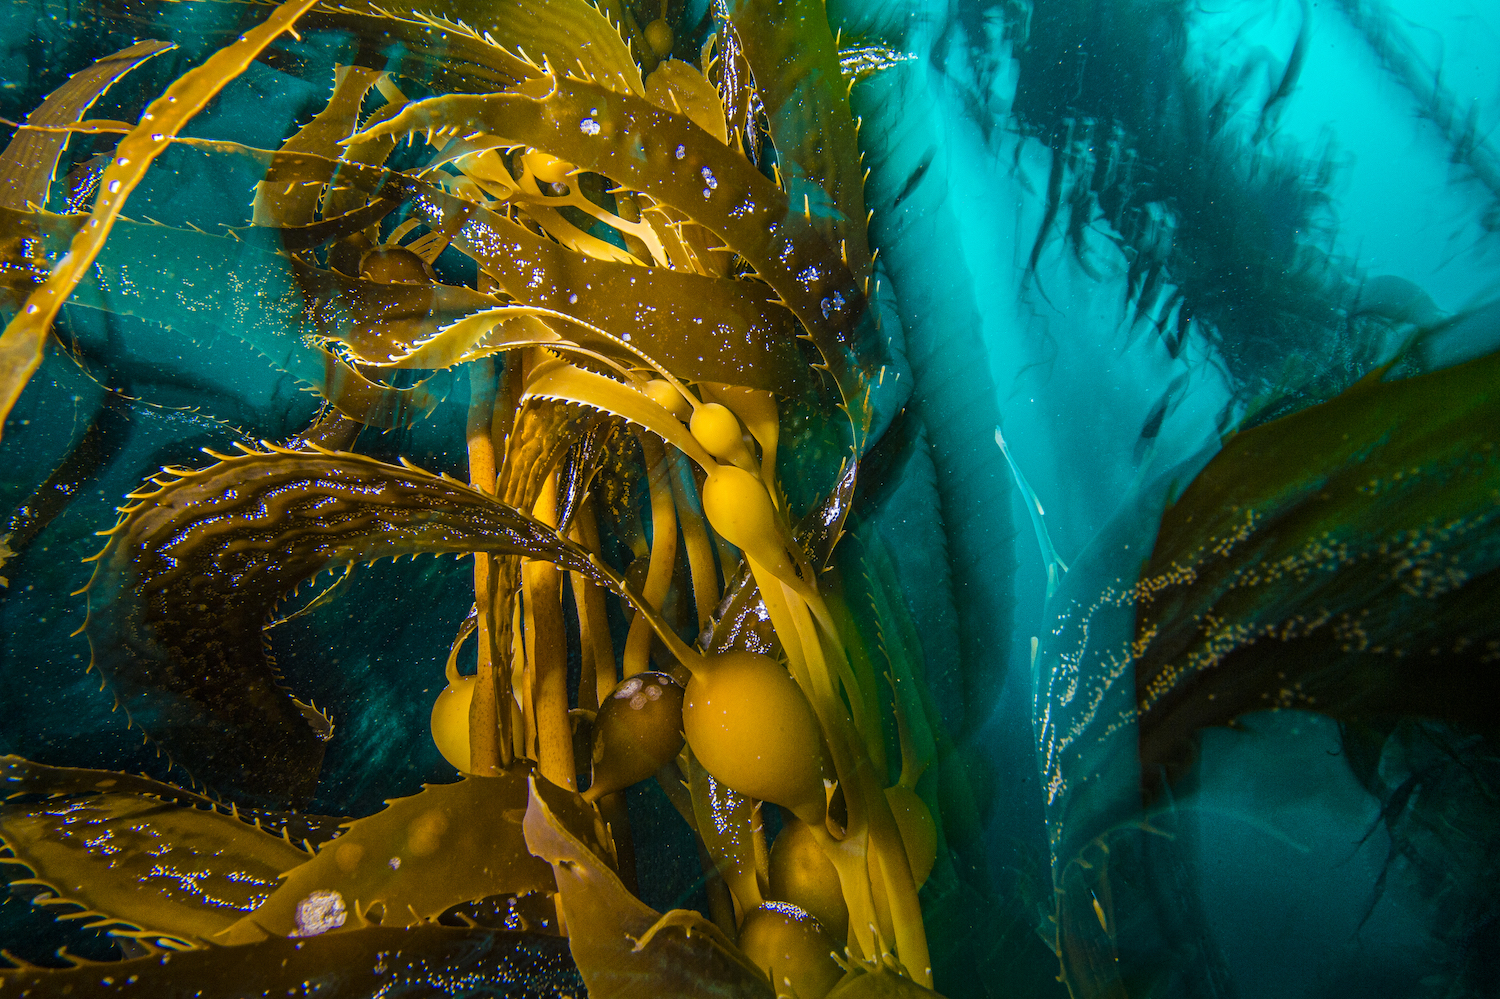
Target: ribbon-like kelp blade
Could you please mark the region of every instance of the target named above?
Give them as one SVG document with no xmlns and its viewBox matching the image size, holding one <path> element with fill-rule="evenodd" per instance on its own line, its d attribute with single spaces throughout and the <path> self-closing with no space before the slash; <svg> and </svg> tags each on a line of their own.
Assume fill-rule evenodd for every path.
<svg viewBox="0 0 1500 999">
<path fill-rule="evenodd" d="M 865 312 L 865 298 L 837 249 L 830 246 L 778 188 L 737 153 L 694 124 L 688 117 L 663 110 L 642 98 L 559 77 L 551 91 L 541 98 L 520 94 L 442 96 L 410 105 L 398 116 L 359 134 L 363 136 L 424 134 L 433 130 L 465 137 L 444 149 L 445 160 L 487 148 L 515 145 L 533 146 L 668 204 L 711 231 L 745 259 L 798 316 L 847 400 L 857 398 L 863 387 L 854 365 L 857 330 Z"/>
<path fill-rule="evenodd" d="M 146 934 L 195 943 L 203 942 L 262 905 L 277 887 L 280 874 L 307 861 L 307 854 L 283 839 L 216 810 L 174 806 L 148 794 L 110 791 L 86 796 L 54 796 L 39 801 L 11 800 L 0 806 L 0 837 L 14 856 L 1 862 L 24 866 L 32 876 L 16 883 L 46 886 L 57 896 L 48 903 L 82 908 L 74 916 L 102 925 L 123 921 Z"/>
<path fill-rule="evenodd" d="M 1192 733 L 1254 710 L 1297 707 L 1342 719 L 1418 715 L 1494 732 L 1500 699 L 1500 497 L 1500 354 L 1416 378 L 1384 383 L 1372 375 L 1336 399 L 1235 436 L 1167 512 L 1139 590 L 1136 679 L 1142 767 L 1149 781 L 1163 765 L 1171 776 L 1187 759 Z"/>
<path fill-rule="evenodd" d="M 320 10 L 348 11 L 363 14 L 434 17 L 471 27 L 493 47 L 529 58 L 532 75 L 540 75 L 544 60 L 560 72 L 581 73 L 609 88 L 640 93 L 644 90 L 639 68 L 617 29 L 587 0 L 438 0 L 422 3 L 390 4 L 347 0 L 336 4 L 325 4 Z"/>
<path fill-rule="evenodd" d="M 0 794 L 10 799 L 22 795 L 39 795 L 54 797 L 109 793 L 145 796 L 166 804 L 195 809 L 216 809 L 258 829 L 269 832 L 295 844 L 315 845 L 336 837 L 346 818 L 305 812 L 275 811 L 230 805 L 190 790 L 143 776 L 107 770 L 50 766 L 12 755 L 0 756 Z"/>
<path fill-rule="evenodd" d="M 805 203 L 815 228 L 833 245 L 845 244 L 849 266 L 859 281 L 869 274 L 871 260 L 867 243 L 862 161 L 847 86 L 841 73 L 839 56 L 824 3 L 813 0 L 729 0 L 728 11 L 766 111 L 783 183 L 795 209 Z"/>
<path fill-rule="evenodd" d="M 226 459 L 202 471 L 174 470 L 158 476 L 159 490 L 135 493 L 101 554 L 88 590 L 90 611 L 87 629 L 94 661 L 133 720 L 199 780 L 275 800 L 305 798 L 314 790 L 329 722 L 285 691 L 265 651 L 261 628 L 276 603 L 298 583 L 330 567 L 400 555 L 481 552 L 539 557 L 618 590 L 618 584 L 583 551 L 534 519 L 454 480 L 348 453 L 309 453 L 275 449 Z"/>
<path fill-rule="evenodd" d="M 418 11 L 412 5 L 386 4 L 380 9 L 367 4 L 341 4 L 334 8 L 325 5 L 313 9 L 300 21 L 303 30 L 345 32 L 359 40 L 360 49 L 350 58 L 353 65 L 379 70 L 416 81 L 439 92 L 485 92 L 502 90 L 538 73 L 537 69 L 520 57 L 499 47 L 473 30 Z"/>
<path fill-rule="evenodd" d="M 132 190 L 140 183 L 153 159 L 169 146 L 168 139 L 176 135 L 227 84 L 245 71 L 260 53 L 292 25 L 317 0 L 288 0 L 273 10 L 267 20 L 175 81 L 142 115 L 140 123 L 118 143 L 113 160 L 100 177 L 100 193 L 88 222 L 73 239 L 70 250 L 59 260 L 41 286 L 35 289 L 0 337 L 0 427 L 43 357 L 47 336 L 60 309 L 95 260 Z"/>
<path fill-rule="evenodd" d="M 526 809 L 530 768 L 523 765 L 496 777 L 470 776 L 454 784 L 426 785 L 418 794 L 389 801 L 383 811 L 348 823 L 342 836 L 322 846 L 311 860 L 284 868 L 286 877 L 259 909 L 240 919 L 215 939 L 218 943 L 237 944 L 298 933 L 297 907 L 314 892 L 337 892 L 349 911 L 364 918 L 373 906 L 381 905 L 381 926 L 410 926 L 433 918 L 457 904 L 492 895 L 555 890 L 550 866 L 527 851 L 521 825 Z"/>
<path fill-rule="evenodd" d="M 145 956 L 117 962 L 83 964 L 61 969 L 34 967 L 0 968 L 0 985 L 6 995 L 92 997 L 130 996 L 157 999 L 238 999 L 245 996 L 316 994 L 321 999 L 367 999 L 371 996 L 463 995 L 479 999 L 571 999 L 583 994 L 583 984 L 568 955 L 567 939 L 530 933 L 474 928 L 456 928 L 429 923 L 405 929 L 376 926 L 303 938 L 272 938 L 255 944 L 177 952 L 152 949 Z"/>
<path fill-rule="evenodd" d="M 767 979 L 710 923 L 694 910 L 674 910 L 661 916 L 630 893 L 619 879 L 558 816 L 567 793 L 535 780 L 523 825 L 529 850 L 552 864 L 568 928 L 571 952 L 591 995 L 619 999 L 695 999 L 706 996 L 770 999 L 775 993 Z"/>
<path fill-rule="evenodd" d="M 494 298 L 457 286 L 380 284 L 318 269 L 230 237 L 216 237 L 197 231 L 119 220 L 110 239 L 74 289 L 72 303 L 162 324 L 204 342 L 226 329 L 277 366 L 312 387 L 350 417 L 368 425 L 386 428 L 403 425 L 432 409 L 438 401 L 423 388 L 397 389 L 370 381 L 325 350 L 305 342 L 304 338 L 341 340 L 355 336 L 384 336 L 403 343 L 429 336 L 444 323 L 496 303 Z M 86 222 L 87 216 L 59 216 L 41 212 L 21 213 L 0 208 L 0 237 L 14 233 L 34 239 L 37 248 L 61 243 Z M 39 257 L 15 265 L 41 267 Z"/>
<path fill-rule="evenodd" d="M 33 126 L 60 126 L 74 124 L 118 80 L 153 56 L 174 47 L 170 42 L 145 40 L 98 60 L 72 76 L 27 117 L 26 124 Z M 51 180 L 68 137 L 66 131 L 42 131 L 23 128 L 12 139 L 0 157 L 0 207 L 21 210 L 45 203 Z"/>
<path fill-rule="evenodd" d="M 228 144 L 194 143 L 206 151 L 254 157 L 265 162 L 265 185 L 328 183 L 337 168 L 341 183 L 358 183 L 370 198 L 412 203 L 413 214 L 434 231 L 450 235 L 454 247 L 469 256 L 520 304 L 553 310 L 623 338 L 679 376 L 692 381 L 714 381 L 772 390 L 789 396 L 801 393 L 807 365 L 792 340 L 798 331 L 795 317 L 769 297 L 765 285 L 596 259 L 564 247 L 495 212 L 401 173 L 340 163 L 324 157 L 293 152 L 274 153 Z M 379 324 L 364 330 L 349 330 L 348 346 L 371 364 L 395 364 L 411 354 L 422 337 L 397 327 Z M 275 229 L 262 236 L 276 241 Z"/>
</svg>

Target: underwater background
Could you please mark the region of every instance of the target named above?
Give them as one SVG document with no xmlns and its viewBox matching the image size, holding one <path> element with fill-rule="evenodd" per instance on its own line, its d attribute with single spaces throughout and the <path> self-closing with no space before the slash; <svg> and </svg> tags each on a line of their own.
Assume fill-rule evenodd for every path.
<svg viewBox="0 0 1500 999">
<path fill-rule="evenodd" d="M 921 895 L 937 991 L 947 996 L 1500 996 L 1500 758 L 1496 754 L 1500 648 L 1497 352 L 1500 341 L 1500 10 L 1481 2 L 1074 0 L 828 0 L 860 126 L 883 372 L 847 532 L 899 599 L 897 643 L 918 667 L 950 743 L 940 749 L 955 786 L 925 789 L 939 803 L 946 847 Z M 202 466 L 202 450 L 292 440 L 316 418 L 322 401 L 213 318 L 122 314 L 74 304 L 60 314 L 55 344 L 6 419 L 0 450 L 0 515 L 9 516 L 0 600 L 0 751 L 44 764 L 179 777 L 124 719 L 89 667 L 81 588 L 122 497 L 162 466 Z M 444 560 L 362 565 L 326 599 L 268 632 L 279 671 L 337 723 L 308 813 L 357 817 L 453 776 L 426 729 L 453 637 L 474 603 L 473 579 Z M 0 109 L 5 135 L 73 72 L 146 36 L 177 44 L 116 84 L 89 115 L 130 120 L 167 85 L 269 9 L 239 2 L 5 2 L 0 8 Z M 183 133 L 272 148 L 327 101 L 325 80 L 359 42 L 332 29 L 286 38 L 222 91 Z M 131 197 L 130 218 L 243 226 L 256 163 L 168 151 Z M 1287 589 L 1251 606 L 1217 603 L 1236 583 L 1161 610 L 1199 538 L 1188 521 L 1285 508 L 1282 525 L 1255 535 L 1256 553 L 1224 572 L 1285 570 Z M 627 791 L 641 899 L 655 910 L 709 907 L 692 835 L 655 783 Z M 427 419 L 357 437 L 361 453 L 465 479 L 466 384 L 456 378 Z M 30 962 L 57 965 L 56 948 L 99 961 L 121 956 L 107 933 L 55 918 L 20 884 L 0 904 L 0 946 Z M 1216 613 L 1244 624 L 1216 653 L 1254 681 L 1179 690 L 1149 638 Z M 59 213 L 92 170 L 105 136 L 71 139 L 48 208 Z M 671 3 L 682 37 L 710 32 L 724 4 Z M 795 458 L 783 455 L 788 494 L 805 509 L 828 483 L 797 480 Z M 1285 621 L 1352 614 L 1335 639 Z M 1304 525 L 1295 497 L 1334 493 L 1350 488 Z M 473 282 L 461 259 L 438 259 L 440 275 Z M 1167 677 L 1158 709 L 1150 670 Z"/>
</svg>

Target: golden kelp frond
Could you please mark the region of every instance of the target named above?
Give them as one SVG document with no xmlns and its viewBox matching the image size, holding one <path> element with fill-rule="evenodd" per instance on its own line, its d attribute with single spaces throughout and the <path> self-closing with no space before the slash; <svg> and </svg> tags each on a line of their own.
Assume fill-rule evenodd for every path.
<svg viewBox="0 0 1500 999">
<path fill-rule="evenodd" d="M 95 662 L 136 724 L 154 737 L 199 779 L 281 799 L 311 793 L 322 754 L 322 742 L 297 702 L 280 686 L 264 650 L 261 627 L 279 599 L 301 581 L 335 565 L 427 552 L 461 554 L 477 551 L 544 557 L 611 586 L 616 585 L 582 551 L 543 524 L 454 480 L 348 453 L 313 453 L 274 449 L 230 458 L 201 471 L 155 478 L 160 489 L 136 493 L 101 555 L 89 586 L 90 616 L 86 626 Z"/>
<path fill-rule="evenodd" d="M 557 816 L 560 793 L 535 781 L 524 821 L 527 847 L 552 865 L 569 931 L 572 955 L 592 995 L 609 996 L 698 997 L 710 992 L 717 996 L 769 999 L 776 994 L 766 979 L 716 928 L 694 911 L 674 910 L 663 917 L 627 891 L 616 874 Z"/>
<path fill-rule="evenodd" d="M 842 81 L 839 51 L 819 0 L 734 0 L 729 5 L 730 18 L 764 104 L 785 190 L 796 208 L 808 212 L 812 226 L 831 246 L 844 246 L 846 260 L 860 288 L 870 275 L 871 258 L 867 240 L 867 217 L 863 192 L 864 166 L 858 143 L 858 126 L 850 109 L 848 89 L 832 82 Z"/>
<path fill-rule="evenodd" d="M 27 116 L 26 124 L 32 126 L 57 126 L 73 124 L 81 120 L 84 114 L 114 83 L 152 57 L 174 47 L 171 43 L 146 39 L 97 61 L 72 76 L 48 96 L 43 104 Z M 48 189 L 67 139 L 66 132 L 47 132 L 23 129 L 15 135 L 0 157 L 0 207 L 18 210 L 45 204 Z"/>
<path fill-rule="evenodd" d="M 859 397 L 862 387 L 854 359 L 858 325 L 864 315 L 864 296 L 836 247 L 830 246 L 800 209 L 740 155 L 692 123 L 691 119 L 657 108 L 643 99 L 572 80 L 557 79 L 551 92 L 542 98 L 513 94 L 481 96 L 451 95 L 414 103 L 396 117 L 360 135 L 443 135 L 456 137 L 445 146 L 442 158 L 454 160 L 481 150 L 519 145 L 532 146 L 671 206 L 720 237 L 728 247 L 745 259 L 800 319 L 848 401 Z"/>
<path fill-rule="evenodd" d="M 322 846 L 314 857 L 286 870 L 284 879 L 262 906 L 219 933 L 214 942 L 237 945 L 273 937 L 310 936 L 307 899 L 337 897 L 346 912 L 385 926 L 416 926 L 455 905 L 487 896 L 555 890 L 549 866 L 528 852 L 522 832 L 531 768 L 520 764 L 499 777 L 468 777 L 454 784 L 427 785 L 418 794 L 389 801 L 382 812 L 347 823 L 343 834 Z M 591 828 L 586 833 L 595 843 L 599 839 Z"/>
<path fill-rule="evenodd" d="M 69 903 L 83 909 L 64 918 L 89 918 L 94 926 L 122 922 L 146 933 L 199 944 L 261 906 L 272 893 L 282 872 L 306 861 L 308 855 L 284 840 L 215 810 L 170 805 L 151 795 L 112 791 L 81 796 L 53 796 L 38 802 L 6 801 L 0 808 L 0 838 L 32 876 L 20 883 L 42 885 L 56 894 L 55 904 Z"/>
<path fill-rule="evenodd" d="M 277 937 L 235 948 L 216 947 L 179 953 L 146 946 L 146 955 L 104 965 L 93 962 L 60 969 L 27 965 L 17 968 L 0 968 L 0 988 L 18 995 L 166 996 L 188 994 L 213 999 L 250 994 L 284 994 L 290 982 L 316 982 L 324 999 L 362 999 L 373 994 L 402 995 L 458 988 L 466 981 L 509 982 L 517 999 L 571 999 L 582 991 L 582 983 L 569 966 L 567 940 L 558 937 L 478 928 L 458 928 L 427 923 L 406 929 L 371 927 L 302 938 Z"/>
<path fill-rule="evenodd" d="M 407 18 L 437 19 L 465 26 L 490 45 L 524 57 L 539 75 L 545 63 L 560 72 L 576 73 L 609 89 L 643 93 L 640 70 L 618 30 L 587 0 L 501 0 L 479 3 L 468 0 L 439 0 L 418 4 L 379 0 L 370 3 L 344 2 L 325 4 L 322 9 Z"/>
</svg>

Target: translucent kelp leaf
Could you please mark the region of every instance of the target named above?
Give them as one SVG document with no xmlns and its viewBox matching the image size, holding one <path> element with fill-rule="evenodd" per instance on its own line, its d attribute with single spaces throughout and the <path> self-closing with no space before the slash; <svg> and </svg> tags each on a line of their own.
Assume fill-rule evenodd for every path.
<svg viewBox="0 0 1500 999">
<path fill-rule="evenodd" d="M 178 952 L 149 949 L 147 955 L 123 961 L 56 969 L 27 966 L 0 970 L 0 984 L 15 995 L 194 996 L 203 999 L 226 999 L 301 991 L 301 983 L 316 983 L 316 994 L 327 999 L 364 999 L 375 994 L 392 996 L 434 994 L 503 995 L 515 999 L 571 999 L 582 993 L 582 983 L 568 958 L 567 941 L 559 937 L 477 928 L 456 928 L 428 923 L 406 929 L 374 927 L 327 933 L 312 938 L 273 938 L 254 944 Z"/>
<path fill-rule="evenodd" d="M 863 188 L 864 175 L 855 122 L 841 74 L 840 58 L 823 4 L 812 0 L 732 0 L 726 6 L 766 111 L 784 188 L 796 209 L 805 207 L 816 230 L 833 245 L 845 244 L 847 261 L 858 280 L 869 274 L 870 257 L 866 236 L 866 213 Z"/>
<path fill-rule="evenodd" d="M 272 364 L 308 384 L 352 418 L 380 428 L 404 424 L 430 410 L 438 402 L 424 388 L 396 389 L 370 381 L 327 351 L 304 341 L 308 337 L 338 341 L 356 335 L 396 347 L 430 335 L 446 321 L 495 303 L 492 298 L 458 286 L 380 284 L 322 270 L 229 237 L 123 220 L 116 222 L 112 236 L 75 287 L 71 303 L 157 322 L 204 343 L 226 330 L 258 352 Z M 60 244 L 84 225 L 87 218 L 0 210 L 0 242 L 13 233 L 44 247 Z M 45 261 L 35 257 L 18 263 L 40 277 Z"/>
<path fill-rule="evenodd" d="M 60 126 L 74 124 L 118 80 L 153 56 L 174 47 L 167 41 L 145 40 L 95 62 L 69 77 L 65 83 L 50 94 L 43 104 L 27 116 L 26 124 L 34 126 Z M 21 210 L 45 204 L 50 183 L 68 137 L 68 132 L 22 130 L 17 133 L 0 156 L 0 207 Z"/>
<path fill-rule="evenodd" d="M 275 603 L 300 582 L 329 567 L 423 552 L 515 554 L 540 557 L 610 586 L 612 581 L 584 553 L 545 525 L 467 486 L 408 466 L 392 466 L 356 454 L 275 451 L 232 457 L 201 471 L 173 470 L 156 479 L 158 491 L 136 493 L 109 538 L 90 584 L 88 634 L 97 666 L 133 720 L 198 778 L 281 801 L 311 793 L 332 722 L 286 693 L 266 653 L 261 629 Z"/>
<path fill-rule="evenodd" d="M 739 996 L 769 999 L 775 994 L 769 983 L 714 925 L 692 910 L 674 910 L 662 916 L 631 894 L 616 875 L 558 819 L 558 801 L 562 792 L 535 781 L 524 823 L 527 845 L 531 851 L 552 864 L 568 929 L 571 952 L 591 995 L 614 999 L 719 996 Z"/>
<path fill-rule="evenodd" d="M 470 776 L 454 784 L 426 785 L 417 795 L 391 800 L 382 812 L 347 823 L 344 834 L 321 847 L 313 858 L 286 872 L 285 879 L 264 904 L 216 937 L 216 943 L 246 944 L 270 936 L 307 935 L 308 899 L 339 897 L 349 918 L 369 918 L 386 926 L 411 926 L 433 918 L 454 905 L 487 896 L 554 890 L 550 866 L 528 853 L 521 827 L 526 808 L 529 766 L 520 765 L 498 777 Z M 378 905 L 380 914 L 377 920 L 369 911 Z"/>
<path fill-rule="evenodd" d="M 405 3 L 389 4 L 347 0 L 336 5 L 335 9 L 363 13 L 437 19 L 468 26 L 494 47 L 525 56 L 538 76 L 545 61 L 561 72 L 578 73 L 610 89 L 627 90 L 638 94 L 644 91 L 639 69 L 620 33 L 597 8 L 583 0 L 501 0 L 480 4 L 464 0 L 442 0 L 418 4 Z"/>
<path fill-rule="evenodd" d="M 62 257 L 0 336 L 0 417 L 7 415 L 29 379 L 41 362 L 51 325 L 73 289 L 93 263 L 134 188 L 142 181 L 153 159 L 169 146 L 167 139 L 176 135 L 225 86 L 242 73 L 268 45 L 289 29 L 317 0 L 289 0 L 273 9 L 267 19 L 178 79 L 142 113 L 141 121 L 117 145 L 113 159 L 100 178 L 100 193 L 87 223 L 73 239 L 68 253 Z"/>
<path fill-rule="evenodd" d="M 1318 711 L 1342 720 L 1417 715 L 1493 732 L 1500 680 L 1493 664 L 1500 659 L 1500 506 L 1500 449 L 1493 432 L 1500 423 L 1500 399 L 1492 389 L 1500 372 L 1500 355 L 1491 355 L 1460 366 L 1385 384 L 1374 375 L 1327 403 L 1236 435 L 1167 512 L 1139 591 L 1136 679 L 1143 772 L 1179 771 L 1196 729 L 1229 723 L 1245 712 L 1281 707 Z"/>
<path fill-rule="evenodd" d="M 150 795 L 110 791 L 83 796 L 54 796 L 40 801 L 12 800 L 0 805 L 0 839 L 33 875 L 21 883 L 45 885 L 63 902 L 82 907 L 79 918 L 94 918 L 97 925 L 121 921 L 152 935 L 164 935 L 190 942 L 205 940 L 263 904 L 276 888 L 279 874 L 306 861 L 308 855 L 287 841 L 216 810 L 170 805 Z"/>
</svg>

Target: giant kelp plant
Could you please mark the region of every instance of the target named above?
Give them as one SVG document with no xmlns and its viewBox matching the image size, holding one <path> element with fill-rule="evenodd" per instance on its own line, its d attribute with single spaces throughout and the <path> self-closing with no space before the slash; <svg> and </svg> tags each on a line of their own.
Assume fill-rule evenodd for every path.
<svg viewBox="0 0 1500 999">
<path fill-rule="evenodd" d="M 907 61 L 896 37 L 844 39 L 813 0 L 740 0 L 706 6 L 558 0 L 402 4 L 289 0 L 106 11 L 113 25 L 179 26 L 182 44 L 134 37 L 50 86 L 0 156 L 0 408 L 40 418 L 43 364 L 72 367 L 110 399 L 20 504 L 3 556 L 23 555 L 126 448 L 110 421 L 193 420 L 209 458 L 151 452 L 73 599 L 86 607 L 77 640 L 103 698 L 147 741 L 155 777 L 126 773 L 136 759 L 5 756 L 0 826 L 16 888 L 114 942 L 46 967 L 18 955 L 0 985 L 22 994 L 543 995 L 887 996 L 982 988 L 1118 996 L 1172 988 L 1162 959 L 1133 952 L 1161 805 L 1191 770 L 1199 731 L 1272 707 L 1318 711 L 1422 766 L 1421 733 L 1493 735 L 1496 561 L 1495 356 L 1403 380 L 1384 380 L 1395 357 L 1331 401 L 1234 435 L 1191 483 L 1171 486 L 1154 552 L 1128 579 L 1061 566 L 1019 467 L 1015 475 L 1049 559 L 1049 632 L 1031 648 L 1048 851 L 1031 897 L 995 901 L 1017 927 L 968 956 L 928 932 L 994 884 L 950 855 L 1004 799 L 976 784 L 933 675 L 890 551 L 858 522 L 940 427 L 901 415 L 895 337 L 884 325 L 853 86 Z M 1119 163 L 1057 157 L 1039 247 L 1093 195 L 1128 243 L 1143 213 L 1102 179 Z M 234 388 L 200 374 L 161 391 L 151 350 L 262 360 L 299 391 L 231 406 Z M 447 627 L 433 670 L 354 674 L 339 657 L 396 618 Z M 1193 280 L 1144 255 L 1130 273 L 1131 295 L 1189 332 Z M 348 597 L 375 562 L 451 554 L 381 606 Z M 429 749 L 429 735 L 453 779 L 362 809 L 362 795 L 415 790 L 386 770 Z M 689 902 L 652 906 L 666 866 L 649 848 L 674 834 L 689 843 Z M 339 644 L 296 649 L 289 633 L 333 607 Z M 461 588 L 466 617 L 440 618 L 439 595 Z M 166 197 L 172 181 L 209 185 L 210 199 Z M 976 679 L 967 713 L 983 714 L 992 686 Z M 293 429 L 258 441 L 234 422 Z M 667 808 L 642 811 L 643 783 Z"/>
</svg>

